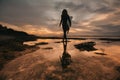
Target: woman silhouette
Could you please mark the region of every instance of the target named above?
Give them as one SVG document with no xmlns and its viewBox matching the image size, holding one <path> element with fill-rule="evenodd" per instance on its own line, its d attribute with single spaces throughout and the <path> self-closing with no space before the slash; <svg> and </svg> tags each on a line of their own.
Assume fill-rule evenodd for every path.
<svg viewBox="0 0 120 80">
<path fill-rule="evenodd" d="M 71 20 L 69 15 L 68 14 L 67 10 L 65 9 L 63 9 L 60 22 L 59 26 L 61 26 L 62 23 L 63 33 L 64 33 L 63 36 L 63 42 L 65 39 L 67 43 L 67 35 L 65 34 L 69 33 L 69 27 L 71 27 Z"/>
</svg>

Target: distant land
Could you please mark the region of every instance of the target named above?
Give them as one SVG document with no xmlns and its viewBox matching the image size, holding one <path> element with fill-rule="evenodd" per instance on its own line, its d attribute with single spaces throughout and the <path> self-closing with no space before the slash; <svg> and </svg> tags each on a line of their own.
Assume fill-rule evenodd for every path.
<svg viewBox="0 0 120 80">
<path fill-rule="evenodd" d="M 22 41 L 20 42 L 29 41 L 36 40 L 38 37 L 34 35 L 31 35 L 25 32 L 21 31 L 17 31 L 13 29 L 9 28 L 6 27 L 8 26 L 4 26 L 0 24 L 0 37 L 1 37 L 0 41 L 3 40 L 7 39 L 5 40 L 10 39 L 14 40 L 13 39 L 16 41 Z"/>
</svg>

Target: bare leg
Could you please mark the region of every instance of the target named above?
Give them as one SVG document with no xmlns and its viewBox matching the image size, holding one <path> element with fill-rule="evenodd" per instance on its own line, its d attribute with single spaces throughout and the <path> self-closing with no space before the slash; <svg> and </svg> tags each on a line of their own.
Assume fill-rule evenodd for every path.
<svg viewBox="0 0 120 80">
<path fill-rule="evenodd" d="M 64 39 L 65 37 L 65 42 L 67 46 L 67 31 L 65 31 L 64 35 L 65 35 Z"/>
<path fill-rule="evenodd" d="M 67 32 L 68 35 L 69 31 L 69 29 Z"/>
<path fill-rule="evenodd" d="M 67 34 L 66 33 L 68 32 L 64 31 L 63 38 L 63 43 L 64 41 L 67 45 Z"/>
<path fill-rule="evenodd" d="M 62 40 L 63 38 L 63 42 L 64 44 L 65 36 L 65 31 L 63 29 L 63 36 Z"/>
</svg>

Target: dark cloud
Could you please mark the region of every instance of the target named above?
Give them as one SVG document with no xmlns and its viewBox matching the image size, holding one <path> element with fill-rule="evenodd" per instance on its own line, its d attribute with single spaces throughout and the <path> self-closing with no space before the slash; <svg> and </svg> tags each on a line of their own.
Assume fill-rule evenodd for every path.
<svg viewBox="0 0 120 80">
<path fill-rule="evenodd" d="M 102 33 L 98 33 L 100 34 L 104 33 L 107 34 L 115 34 L 115 35 L 119 32 L 120 28 L 118 27 L 120 24 L 120 0 L 0 0 L 0 22 L 5 22 L 10 24 L 19 25 L 17 26 L 26 25 L 30 25 L 28 24 L 35 26 L 33 25 L 41 26 L 39 27 L 44 26 L 54 32 L 58 30 L 57 27 L 59 23 L 61 12 L 63 8 L 67 8 L 70 15 L 71 16 L 73 16 L 72 23 L 72 27 L 83 30 L 87 34 L 93 34 L 97 33 L 101 31 Z M 109 15 L 108 17 L 104 19 L 98 20 L 97 19 L 96 14 L 97 16 L 101 15 L 105 15 L 103 14 L 107 15 L 106 14 Z M 89 25 L 82 26 L 84 25 L 80 25 L 85 22 L 89 22 L 90 21 Z M 96 18 L 96 20 L 91 21 L 91 20 L 95 18 Z M 91 26 L 92 26 L 92 28 L 88 27 Z M 113 14 L 111 15 L 108 14 Z M 78 32 L 77 34 L 79 34 Z M 96 28 L 97 27 L 99 28 Z"/>
<path fill-rule="evenodd" d="M 85 8 L 85 5 L 83 4 L 76 4 L 72 2 L 65 2 L 61 1 L 63 2 L 56 2 L 55 5 L 56 3 L 55 8 L 59 9 L 60 8 L 68 8 L 75 11 L 78 10 L 83 9 L 81 8 Z"/>
<path fill-rule="evenodd" d="M 120 34 L 120 25 L 110 24 L 106 24 L 104 25 L 98 25 L 96 26 L 101 28 L 99 29 L 93 29 L 94 32 L 99 32 L 99 34 L 108 35 L 120 36 L 119 32 Z"/>
<path fill-rule="evenodd" d="M 116 11 L 116 9 L 104 6 L 92 12 L 103 13 L 107 13 L 111 12 Z"/>
<path fill-rule="evenodd" d="M 117 8 L 120 8 L 120 0 L 114 0 L 113 2 L 113 6 Z"/>
<path fill-rule="evenodd" d="M 47 3 L 42 1 L 35 0 L 37 2 L 33 3 L 32 2 L 33 0 L 28 0 L 30 1 L 26 0 L 3 0 L 5 1 L 1 1 L 0 6 L 0 12 L 1 10 L 0 17 L 1 17 L 0 20 L 1 21 L 7 22 L 13 24 L 27 24 L 25 23 L 30 24 L 44 24 L 44 20 L 45 21 L 47 17 L 46 18 L 46 14 L 44 10 L 48 10 L 50 8 L 45 6 L 49 3 Z M 37 4 L 38 1 L 40 4 Z"/>
</svg>

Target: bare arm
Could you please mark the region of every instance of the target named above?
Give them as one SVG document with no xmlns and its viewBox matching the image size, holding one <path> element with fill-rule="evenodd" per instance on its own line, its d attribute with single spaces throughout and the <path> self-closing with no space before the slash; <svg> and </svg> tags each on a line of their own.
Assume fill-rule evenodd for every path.
<svg viewBox="0 0 120 80">
<path fill-rule="evenodd" d="M 62 23 L 62 17 L 61 15 L 61 19 L 59 25 L 60 27 Z"/>
</svg>

